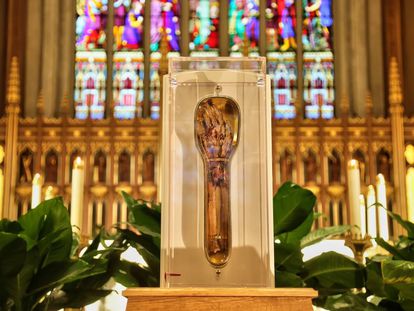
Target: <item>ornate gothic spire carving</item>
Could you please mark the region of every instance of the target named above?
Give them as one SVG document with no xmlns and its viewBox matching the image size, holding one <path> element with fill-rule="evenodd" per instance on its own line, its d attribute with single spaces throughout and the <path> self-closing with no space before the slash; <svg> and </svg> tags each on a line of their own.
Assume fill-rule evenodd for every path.
<svg viewBox="0 0 414 311">
<path fill-rule="evenodd" d="M 373 109 L 373 103 L 371 91 L 369 91 L 367 92 L 366 101 L 366 112 L 367 116 L 372 115 Z"/>
<path fill-rule="evenodd" d="M 401 87 L 400 75 L 399 71 L 398 64 L 396 57 L 392 57 L 390 61 L 389 76 L 389 102 L 391 106 L 400 105 L 402 104 L 403 98 Z"/>
<path fill-rule="evenodd" d="M 10 72 L 8 81 L 8 85 L 7 92 L 6 96 L 8 104 L 15 105 L 19 105 L 20 101 L 20 84 L 19 67 L 18 58 L 14 55 L 11 62 Z"/>
<path fill-rule="evenodd" d="M 344 94 L 341 99 L 340 106 L 341 111 L 342 115 L 348 115 L 350 107 L 348 95 Z"/>
<path fill-rule="evenodd" d="M 44 114 L 44 99 L 43 90 L 41 89 L 39 93 L 38 98 L 36 104 L 37 115 L 39 116 L 43 116 Z"/>
</svg>

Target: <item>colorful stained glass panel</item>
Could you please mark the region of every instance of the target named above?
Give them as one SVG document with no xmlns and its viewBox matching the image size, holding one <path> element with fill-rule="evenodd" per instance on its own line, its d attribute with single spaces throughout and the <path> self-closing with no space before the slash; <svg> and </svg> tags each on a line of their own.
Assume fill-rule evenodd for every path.
<svg viewBox="0 0 414 311">
<path fill-rule="evenodd" d="M 281 51 L 296 50 L 297 46 L 296 39 L 296 15 L 295 0 L 267 0 L 267 6 L 265 11 L 266 19 L 266 46 L 268 51 Z"/>
<path fill-rule="evenodd" d="M 315 119 L 321 117 L 325 119 L 330 119 L 334 117 L 334 73 L 333 56 L 332 52 L 304 52 L 304 92 L 305 114 L 305 118 Z"/>
<path fill-rule="evenodd" d="M 272 79 L 272 93 L 273 115 L 275 119 L 291 119 L 296 116 L 295 103 L 297 95 L 297 77 L 296 52 L 273 52 L 268 54 L 268 72 Z"/>
<path fill-rule="evenodd" d="M 81 119 L 86 119 L 89 115 L 93 119 L 102 119 L 104 116 L 106 95 L 105 90 L 107 70 L 106 63 L 107 58 L 104 50 L 106 43 L 106 35 L 105 31 L 107 22 L 108 4 L 107 0 L 77 0 L 76 5 L 76 29 L 75 27 L 76 39 L 75 72 L 75 92 L 74 96 L 75 108 L 75 117 Z"/>
<path fill-rule="evenodd" d="M 180 35 L 180 27 L 179 23 L 180 9 L 179 0 L 151 0 L 151 41 L 150 48 L 152 52 L 160 51 L 159 50 L 163 31 L 165 31 L 167 35 L 168 45 L 168 51 L 179 51 L 180 49 L 179 43 Z"/>
<path fill-rule="evenodd" d="M 114 24 L 113 28 L 114 42 L 114 48 L 117 50 L 137 50 L 143 48 L 143 38 L 144 16 L 144 10 L 145 0 L 114 0 Z"/>
<path fill-rule="evenodd" d="M 143 53 L 140 51 L 127 51 L 123 52 L 117 52 L 114 54 L 113 71 L 113 90 L 114 112 L 114 117 L 118 119 L 133 119 L 135 116 L 142 117 L 142 110 L 144 95 L 143 85 L 144 75 Z"/>
<path fill-rule="evenodd" d="M 303 47 L 305 51 L 325 51 L 333 49 L 332 42 L 332 28 L 333 24 L 332 9 L 332 0 L 303 0 L 303 24 L 302 37 Z"/>
<path fill-rule="evenodd" d="M 235 52 L 241 51 L 246 43 L 248 45 L 250 52 L 258 50 L 260 25 L 259 16 L 259 0 L 229 0 L 228 20 L 229 26 L 229 39 L 230 51 Z"/>
<path fill-rule="evenodd" d="M 104 118 L 105 108 L 106 92 L 105 88 L 106 84 L 106 77 L 107 73 L 106 66 L 106 53 L 103 51 L 76 51 L 75 72 L 75 92 L 74 96 L 75 108 L 75 117 L 79 119 L 86 119 L 90 113 L 91 119 L 100 119 Z"/>
<path fill-rule="evenodd" d="M 77 0 L 76 5 L 76 11 L 77 15 L 76 22 L 76 50 L 90 50 L 104 48 L 106 41 L 106 35 L 105 31 L 107 22 L 108 4 L 107 0 Z"/>
<path fill-rule="evenodd" d="M 190 36 L 190 51 L 207 52 L 211 55 L 218 56 L 219 40 L 219 0 L 189 0 L 190 12 L 189 28 Z"/>
</svg>

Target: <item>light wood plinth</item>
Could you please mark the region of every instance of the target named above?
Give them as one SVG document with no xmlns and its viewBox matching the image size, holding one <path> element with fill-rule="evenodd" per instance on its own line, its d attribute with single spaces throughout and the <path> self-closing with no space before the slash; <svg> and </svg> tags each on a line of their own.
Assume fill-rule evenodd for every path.
<svg viewBox="0 0 414 311">
<path fill-rule="evenodd" d="M 276 288 L 272 289 L 264 288 L 167 288 L 132 288 L 124 291 L 123 295 L 128 298 L 127 311 L 142 311 L 140 310 L 153 311 L 159 310 L 166 311 L 242 311 L 277 311 L 312 311 L 312 298 L 317 297 L 317 292 L 311 289 L 297 288 Z"/>
</svg>

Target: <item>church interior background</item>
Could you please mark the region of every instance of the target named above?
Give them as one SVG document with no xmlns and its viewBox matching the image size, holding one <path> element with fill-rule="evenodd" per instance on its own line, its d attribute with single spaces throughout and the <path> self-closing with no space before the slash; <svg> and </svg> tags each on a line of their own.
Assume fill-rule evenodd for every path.
<svg viewBox="0 0 414 311">
<path fill-rule="evenodd" d="M 174 56 L 252 56 L 266 56 L 267 70 L 272 79 L 273 182 L 274 192 L 284 181 L 291 180 L 312 190 L 318 197 L 317 210 L 327 216 L 317 220 L 317 227 L 349 223 L 347 191 L 347 162 L 353 158 L 360 162 L 362 191 L 382 172 L 387 183 L 389 208 L 407 218 L 406 176 L 409 167 L 414 166 L 411 146 L 414 142 L 414 94 L 411 83 L 414 79 L 414 21 L 412 17 L 414 2 L 409 0 L 103 0 L 5 0 L 0 2 L 0 142 L 5 154 L 0 167 L 4 173 L 4 187 L 1 216 L 15 219 L 30 208 L 31 189 L 34 173 L 41 173 L 44 179 L 43 190 L 49 188 L 69 202 L 72 164 L 77 155 L 84 159 L 86 172 L 83 226 L 84 233 L 92 234 L 100 224 L 110 228 L 113 223 L 126 220 L 127 214 L 120 192 L 125 191 L 137 198 L 156 200 L 158 192 L 160 140 L 160 116 L 162 112 L 162 76 L 168 72 L 168 58 Z M 393 228 L 395 236 L 399 229 Z"/>
</svg>

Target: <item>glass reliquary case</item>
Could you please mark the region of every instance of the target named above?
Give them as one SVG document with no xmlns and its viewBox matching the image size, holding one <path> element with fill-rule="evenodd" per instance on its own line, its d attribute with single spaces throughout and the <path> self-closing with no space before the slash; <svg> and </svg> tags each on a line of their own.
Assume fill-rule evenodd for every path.
<svg viewBox="0 0 414 311">
<path fill-rule="evenodd" d="M 266 75 L 265 58 L 193 58 L 180 57 L 169 59 L 169 74 L 164 77 L 162 133 L 162 169 L 160 198 L 162 205 L 161 286 L 168 287 L 203 286 L 220 287 L 274 287 L 271 164 L 271 123 L 270 80 Z"/>
</svg>

